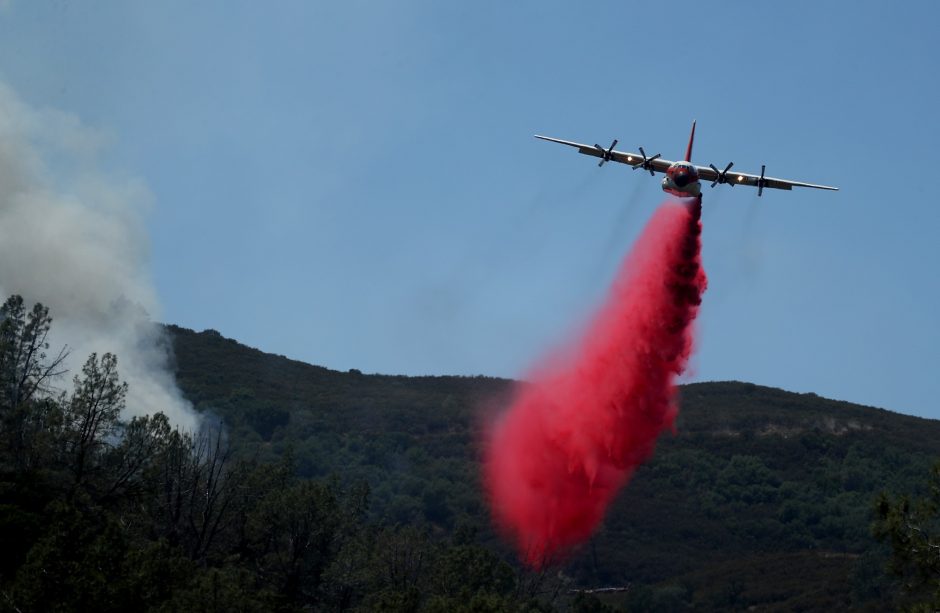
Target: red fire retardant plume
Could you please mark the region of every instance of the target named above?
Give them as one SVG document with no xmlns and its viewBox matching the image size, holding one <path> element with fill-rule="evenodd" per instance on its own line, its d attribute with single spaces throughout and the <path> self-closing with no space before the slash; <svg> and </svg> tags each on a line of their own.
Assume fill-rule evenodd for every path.
<svg viewBox="0 0 940 613">
<path fill-rule="evenodd" d="M 700 262 L 701 200 L 665 203 L 654 215 L 623 265 L 607 300 L 579 342 L 561 359 L 553 358 L 550 365 L 536 370 L 526 384 L 519 385 L 512 407 L 491 427 L 485 460 L 485 481 L 495 521 L 516 543 L 525 561 L 538 567 L 588 538 L 602 519 L 608 505 L 639 464 L 651 456 L 658 435 L 673 424 L 677 411 L 674 379 L 684 370 L 693 347 L 692 325 L 707 281 Z"/>
</svg>

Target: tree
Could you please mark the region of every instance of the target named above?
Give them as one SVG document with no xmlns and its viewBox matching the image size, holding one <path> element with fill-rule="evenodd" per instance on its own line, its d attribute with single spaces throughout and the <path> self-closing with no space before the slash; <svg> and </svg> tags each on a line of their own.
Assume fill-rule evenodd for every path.
<svg viewBox="0 0 940 613">
<path fill-rule="evenodd" d="M 88 512 L 60 499 L 50 503 L 45 513 L 43 534 L 31 548 L 25 562 L 18 570 L 9 597 L 13 610 L 36 611 L 118 611 L 127 609 L 123 602 L 127 596 L 123 567 L 127 548 L 126 534 L 114 517 L 108 514 Z"/>
<path fill-rule="evenodd" d="M 14 294 L 0 308 L 0 406 L 8 410 L 28 402 L 38 393 L 50 390 L 48 386 L 52 379 L 64 373 L 62 365 L 68 352 L 63 348 L 51 361 L 45 352 L 49 349 L 48 336 L 52 320 L 46 307 L 37 302 L 27 315 L 22 297 Z"/>
<path fill-rule="evenodd" d="M 173 431 L 165 414 L 158 412 L 151 416 L 136 416 L 128 423 L 119 424 L 120 442 L 107 453 L 104 459 L 107 466 L 107 480 L 103 485 L 102 497 L 103 501 L 137 499 L 147 488 L 146 478 L 148 469 L 154 466 L 156 461 L 170 443 Z"/>
<path fill-rule="evenodd" d="M 256 510 L 249 518 L 248 530 L 258 575 L 289 603 L 299 607 L 314 606 L 320 598 L 322 576 L 334 559 L 339 547 L 342 530 L 342 513 L 336 489 L 332 484 L 307 481 L 300 481 L 286 487 L 274 490 L 259 503 Z"/>
<path fill-rule="evenodd" d="M 891 573 L 902 579 L 905 590 L 916 603 L 910 610 L 917 611 L 933 611 L 940 608 L 940 462 L 932 468 L 929 478 L 927 495 L 915 498 L 905 495 L 893 497 L 885 493 L 880 494 L 875 506 L 876 518 L 872 531 L 878 539 L 890 545 L 893 554 L 888 568 Z"/>
<path fill-rule="evenodd" d="M 32 470 L 45 448 L 43 442 L 48 438 L 47 434 L 56 428 L 60 417 L 57 404 L 50 400 L 53 392 L 51 382 L 64 373 L 63 363 L 68 353 L 64 348 L 51 358 L 46 353 L 49 347 L 48 336 L 52 320 L 46 307 L 38 302 L 27 314 L 22 297 L 13 294 L 0 308 L 0 430 L 6 442 L 3 450 L 16 470 L 22 472 Z"/>
<path fill-rule="evenodd" d="M 243 491 L 239 484 L 244 472 L 243 466 L 232 466 L 232 453 L 221 429 L 213 431 L 207 430 L 195 436 L 175 430 L 168 433 L 158 455 L 153 461 L 153 481 L 149 492 L 151 496 L 149 514 L 153 532 L 173 545 L 182 547 L 191 560 L 204 562 L 210 554 L 220 534 L 232 526 L 234 505 Z"/>
<path fill-rule="evenodd" d="M 82 368 L 83 377 L 74 376 L 74 391 L 66 405 L 64 414 L 65 444 L 65 455 L 73 476 L 73 493 L 100 469 L 106 448 L 113 444 L 119 425 L 120 412 L 124 409 L 128 385 L 118 380 L 117 359 L 113 354 L 105 353 L 99 361 L 97 354 L 92 353 Z"/>
<path fill-rule="evenodd" d="M 371 567 L 372 583 L 369 596 L 366 603 L 371 610 L 382 611 L 409 611 L 418 609 L 422 599 L 422 595 L 428 592 L 428 570 L 433 567 L 434 548 L 425 530 L 410 525 L 401 527 L 386 528 L 378 533 L 374 543 Z"/>
</svg>

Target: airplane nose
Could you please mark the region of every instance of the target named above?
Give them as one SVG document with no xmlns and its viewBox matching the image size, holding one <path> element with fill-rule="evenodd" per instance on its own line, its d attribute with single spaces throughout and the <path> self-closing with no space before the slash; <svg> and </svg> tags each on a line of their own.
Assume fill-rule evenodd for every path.
<svg viewBox="0 0 940 613">
<path fill-rule="evenodd" d="M 673 178 L 675 183 L 679 188 L 684 187 L 689 184 L 691 178 L 689 173 L 677 173 Z"/>
</svg>

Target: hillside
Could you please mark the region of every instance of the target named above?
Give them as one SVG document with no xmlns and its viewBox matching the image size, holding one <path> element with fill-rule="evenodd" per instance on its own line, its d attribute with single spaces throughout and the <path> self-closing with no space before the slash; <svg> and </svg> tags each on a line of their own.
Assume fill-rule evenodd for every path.
<svg viewBox="0 0 940 613">
<path fill-rule="evenodd" d="M 818 610 L 857 605 L 875 610 L 889 604 L 894 592 L 882 575 L 884 554 L 868 533 L 873 499 L 879 490 L 916 491 L 940 452 L 940 423 L 863 406 L 737 382 L 683 385 L 676 434 L 663 437 L 654 458 L 638 472 L 611 510 L 601 531 L 569 560 L 563 571 L 578 587 L 633 586 L 626 599 L 638 607 L 646 600 L 668 610 L 688 606 L 722 609 L 760 605 L 768 608 Z M 476 528 L 485 544 L 509 555 L 490 528 L 478 478 L 479 443 L 486 414 L 498 409 L 511 392 L 511 381 L 482 377 L 400 377 L 334 371 L 251 349 L 211 331 L 198 333 L 171 325 L 179 384 L 198 409 L 222 418 L 238 448 L 261 450 L 261 457 L 273 459 L 290 449 L 302 477 L 335 475 L 345 482 L 367 481 L 372 489 L 371 513 L 377 521 L 402 524 L 426 523 L 444 535 L 463 525 Z"/>
</svg>

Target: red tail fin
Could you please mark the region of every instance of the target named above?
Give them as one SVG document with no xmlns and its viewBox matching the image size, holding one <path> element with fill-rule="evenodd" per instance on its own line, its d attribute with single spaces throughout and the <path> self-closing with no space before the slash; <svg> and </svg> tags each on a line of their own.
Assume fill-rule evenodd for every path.
<svg viewBox="0 0 940 613">
<path fill-rule="evenodd" d="M 696 121 L 693 120 L 692 128 L 687 150 L 685 157 L 685 161 L 689 162 L 691 161 L 691 157 L 695 132 Z"/>
</svg>

